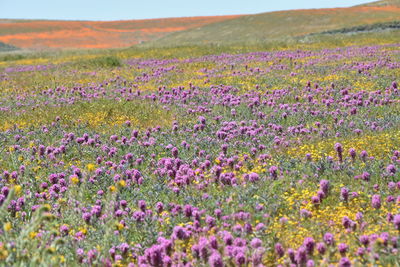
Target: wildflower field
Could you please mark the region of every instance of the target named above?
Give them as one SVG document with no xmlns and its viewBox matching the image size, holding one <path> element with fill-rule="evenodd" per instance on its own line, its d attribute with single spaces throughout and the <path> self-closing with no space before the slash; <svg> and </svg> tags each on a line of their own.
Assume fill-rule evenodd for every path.
<svg viewBox="0 0 400 267">
<path fill-rule="evenodd" d="M 255 48 L 247 49 L 208 47 L 193 47 L 65 53 L 52 56 L 38 54 L 2 57 L 0 63 L 0 266 L 343 266 L 400 266 L 400 43 L 377 41 L 356 45 L 306 45 L 271 49 Z"/>
</svg>

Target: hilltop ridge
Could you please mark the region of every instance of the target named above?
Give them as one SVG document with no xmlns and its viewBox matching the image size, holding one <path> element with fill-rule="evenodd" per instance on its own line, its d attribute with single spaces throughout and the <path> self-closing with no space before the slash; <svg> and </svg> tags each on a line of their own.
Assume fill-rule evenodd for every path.
<svg viewBox="0 0 400 267">
<path fill-rule="evenodd" d="M 172 46 L 214 44 L 223 45 L 274 41 L 278 40 L 282 41 L 323 32 L 342 32 L 341 29 L 364 28 L 369 28 L 376 24 L 396 22 L 400 17 L 400 0 L 382 0 L 346 8 L 304 9 L 269 12 L 250 15 L 214 16 L 158 19 L 109 21 L 70 21 L 48 20 L 14 20 L 0 19 L 0 42 L 15 47 L 26 49 L 88 49 L 121 48 L 139 45 L 158 47 L 163 46 Z"/>
</svg>

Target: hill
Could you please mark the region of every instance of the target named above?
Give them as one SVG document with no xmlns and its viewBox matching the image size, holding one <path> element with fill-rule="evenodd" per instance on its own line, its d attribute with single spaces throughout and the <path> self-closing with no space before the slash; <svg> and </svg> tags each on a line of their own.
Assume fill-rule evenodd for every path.
<svg viewBox="0 0 400 267">
<path fill-rule="evenodd" d="M 358 6 L 400 6 L 400 0 L 383 0 L 379 1 L 376 1 L 360 5 Z"/>
<path fill-rule="evenodd" d="M 177 44 L 184 45 L 212 43 L 216 44 L 243 43 L 262 42 L 274 40 L 282 40 L 314 33 L 354 27 L 365 25 L 395 21 L 400 18 L 400 7 L 397 1 L 380 1 L 373 4 L 346 8 L 315 9 L 282 11 L 243 16 L 233 19 L 206 25 L 195 29 L 191 29 L 180 32 L 172 33 L 164 37 L 150 43 L 150 45 L 155 45 L 172 46 Z"/>
<path fill-rule="evenodd" d="M 218 22 L 238 17 L 239 16 L 210 16 L 206 17 L 171 18 L 163 19 L 133 20 L 117 21 L 63 21 L 41 20 L 0 20 L 0 41 L 12 45 L 23 48 L 35 49 L 54 48 L 113 48 L 128 47 L 143 42 L 162 37 L 168 33 L 185 30 L 202 26 L 206 24 Z"/>
<path fill-rule="evenodd" d="M 383 0 L 347 8 L 314 9 L 281 11 L 247 15 L 176 18 L 116 21 L 63 21 L 41 20 L 0 20 L 0 42 L 13 46 L 27 49 L 100 48 L 122 48 L 137 45 L 149 47 L 195 45 L 212 44 L 225 45 L 238 44 L 261 43 L 276 41 L 296 40 L 300 37 L 322 33 L 339 33 L 343 31 L 350 31 L 358 34 L 372 28 L 376 31 L 382 30 L 381 24 L 396 22 L 400 17 L 400 0 Z"/>
</svg>

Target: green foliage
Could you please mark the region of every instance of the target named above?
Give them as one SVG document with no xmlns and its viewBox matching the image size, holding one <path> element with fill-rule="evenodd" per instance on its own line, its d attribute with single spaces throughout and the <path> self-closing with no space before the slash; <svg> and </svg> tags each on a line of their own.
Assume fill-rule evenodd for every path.
<svg viewBox="0 0 400 267">
<path fill-rule="evenodd" d="M 77 66 L 85 68 L 107 68 L 118 67 L 122 66 L 122 63 L 120 59 L 115 56 L 110 55 L 112 56 L 104 56 L 96 57 L 92 59 L 88 59 L 77 61 L 76 64 Z"/>
<path fill-rule="evenodd" d="M 14 46 L 0 42 L 0 52 L 4 52 L 18 50 L 18 48 Z M 0 60 L 1 62 L 1 57 Z"/>
<path fill-rule="evenodd" d="M 378 31 L 387 30 L 400 29 L 400 21 L 391 21 L 393 22 L 380 23 L 370 24 L 357 26 L 355 27 L 343 28 L 334 30 L 326 31 L 319 33 L 315 33 L 309 35 L 321 34 L 325 34 L 350 33 L 354 33 L 352 34 L 363 32 Z"/>
</svg>

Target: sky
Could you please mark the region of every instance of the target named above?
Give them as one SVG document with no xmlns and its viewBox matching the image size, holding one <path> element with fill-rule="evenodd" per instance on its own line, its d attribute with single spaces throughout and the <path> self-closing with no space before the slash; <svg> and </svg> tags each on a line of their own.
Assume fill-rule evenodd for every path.
<svg viewBox="0 0 400 267">
<path fill-rule="evenodd" d="M 200 0 L 195 1 L 187 0 L 80 0 L 0 0 L 0 18 L 46 19 L 79 20 L 115 20 L 178 17 L 239 14 L 250 14 L 281 10 L 297 9 L 340 7 L 347 7 L 372 1 L 364 0 L 254 0 Z"/>
</svg>

